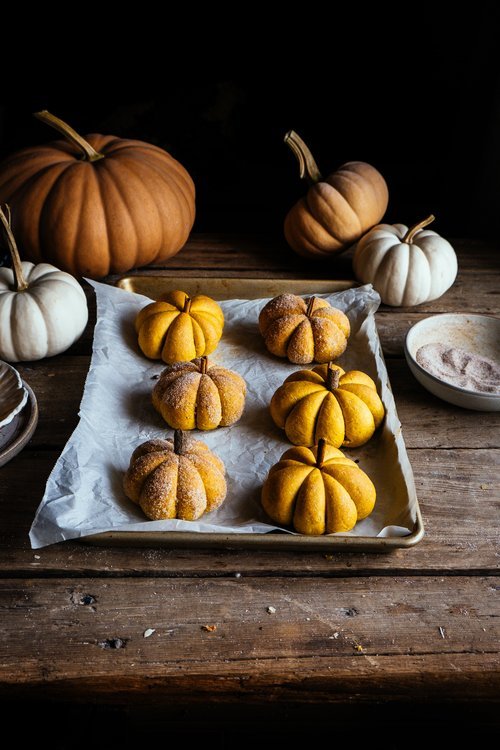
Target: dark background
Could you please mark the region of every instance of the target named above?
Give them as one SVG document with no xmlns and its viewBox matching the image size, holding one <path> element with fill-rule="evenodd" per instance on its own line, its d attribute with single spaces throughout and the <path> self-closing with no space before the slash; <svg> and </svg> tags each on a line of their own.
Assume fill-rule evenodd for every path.
<svg viewBox="0 0 500 750">
<path fill-rule="evenodd" d="M 385 12 L 379 2 L 375 7 L 308 4 L 273 7 L 274 23 L 265 9 L 240 5 L 217 14 L 212 4 L 201 18 L 199 8 L 186 7 L 188 18 L 165 21 L 142 3 L 132 12 L 108 11 L 102 6 L 75 6 L 63 14 L 45 4 L 39 8 L 22 7 L 23 23 L 9 24 L 3 10 L 2 73 L 0 84 L 0 156 L 55 136 L 31 115 L 44 107 L 71 123 L 80 133 L 104 132 L 147 140 L 165 147 L 189 169 L 197 186 L 196 231 L 263 233 L 281 236 L 284 213 L 303 192 L 294 158 L 282 141 L 286 130 L 295 128 L 309 144 L 324 174 L 348 160 L 367 160 L 380 169 L 389 184 L 390 200 L 386 220 L 413 223 L 433 211 L 436 230 L 448 237 L 497 238 L 500 200 L 500 27 L 495 3 L 474 2 L 461 9 L 450 4 L 440 19 L 436 3 L 396 4 Z M 358 719 L 332 719 L 332 704 L 324 705 L 323 723 L 298 730 L 292 720 L 264 726 L 248 718 L 241 731 L 232 730 L 233 706 L 227 707 L 228 727 L 213 722 L 208 734 L 209 747 L 276 745 L 296 746 L 321 745 L 320 731 L 350 747 L 413 747 L 412 738 L 433 748 L 454 740 L 483 739 L 499 709 L 488 705 L 486 715 L 472 702 L 468 709 L 374 703 L 373 707 L 360 705 Z M 34 706 L 26 700 L 18 705 L 31 720 L 23 735 L 36 741 L 50 733 L 54 747 L 78 747 L 104 739 L 108 747 L 139 747 L 157 726 L 129 723 L 106 706 Z M 174 723 L 174 738 L 182 743 L 194 735 L 207 748 L 207 729 L 200 732 L 188 713 L 183 729 Z M 173 734 L 167 722 L 158 733 L 162 743 Z"/>
<path fill-rule="evenodd" d="M 197 216 L 194 231 L 281 234 L 284 214 L 306 188 L 299 180 L 296 161 L 282 139 L 287 130 L 293 127 L 307 141 L 325 175 L 347 160 L 366 160 L 378 168 L 388 181 L 390 198 L 386 220 L 412 223 L 432 212 L 437 217 L 434 229 L 448 237 L 492 237 L 496 236 L 500 186 L 500 80 L 498 52 L 500 26 L 493 4 L 481 4 L 472 12 L 437 21 L 425 6 L 418 6 L 414 20 L 353 30 L 354 22 L 325 29 L 317 22 L 313 38 L 311 28 L 295 27 L 295 36 L 252 36 L 239 48 L 238 39 L 221 48 L 222 35 L 201 45 L 187 39 L 184 59 L 153 46 L 151 55 L 102 61 L 85 58 L 85 70 L 68 76 L 58 62 L 42 58 L 14 86 L 4 87 L 0 115 L 0 155 L 58 137 L 31 115 L 44 107 L 71 123 L 80 133 L 101 132 L 147 140 L 166 148 L 188 168 L 197 186 Z"/>
</svg>

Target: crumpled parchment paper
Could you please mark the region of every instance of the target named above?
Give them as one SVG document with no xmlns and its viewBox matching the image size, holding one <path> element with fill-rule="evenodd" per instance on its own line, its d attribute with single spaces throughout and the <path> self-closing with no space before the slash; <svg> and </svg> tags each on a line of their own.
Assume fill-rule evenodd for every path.
<svg viewBox="0 0 500 750">
<path fill-rule="evenodd" d="M 234 426 L 207 432 L 194 431 L 194 437 L 202 440 L 223 459 L 227 470 L 228 494 L 222 507 L 194 522 L 175 520 L 153 522 L 146 519 L 140 508 L 127 499 L 122 489 L 122 479 L 133 451 L 140 443 L 155 437 L 167 437 L 173 434 L 151 405 L 151 391 L 164 364 L 147 360 L 139 350 L 134 325 L 135 314 L 151 299 L 116 287 L 88 280 L 96 290 L 97 314 L 92 357 L 79 413 L 80 420 L 51 473 L 30 531 L 31 546 L 35 548 L 104 531 L 184 531 L 236 533 L 266 533 L 275 528 L 266 517 L 260 505 L 260 491 L 269 469 L 290 446 L 284 433 L 275 426 L 269 414 L 269 402 L 274 392 L 290 373 L 302 368 L 268 354 L 258 328 L 258 314 L 268 299 L 224 301 L 220 303 L 225 316 L 224 336 L 210 361 L 236 371 L 246 379 L 248 390 L 244 414 Z M 376 328 L 374 314 L 381 300 L 370 284 L 323 297 L 348 315 L 352 328 L 347 350 L 337 362 L 345 369 L 362 369 L 375 379 L 387 412 L 383 426 L 365 446 L 346 452 L 371 478 L 377 488 L 377 503 L 371 516 L 357 524 L 351 535 L 376 537 L 403 536 L 411 532 L 416 518 L 416 495 L 412 471 L 406 452 Z"/>
</svg>

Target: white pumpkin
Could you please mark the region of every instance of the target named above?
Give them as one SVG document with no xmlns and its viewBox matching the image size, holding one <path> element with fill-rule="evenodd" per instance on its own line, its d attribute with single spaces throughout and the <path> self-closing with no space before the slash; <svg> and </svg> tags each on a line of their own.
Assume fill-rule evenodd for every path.
<svg viewBox="0 0 500 750">
<path fill-rule="evenodd" d="M 0 268 L 0 358 L 12 362 L 37 360 L 63 352 L 71 346 L 81 335 L 87 323 L 88 311 L 86 296 L 79 282 L 72 276 L 47 263 L 35 264 L 21 261 L 10 225 L 10 210 L 6 215 L 0 208 L 0 220 L 4 228 L 12 259 L 13 269 Z"/>
<path fill-rule="evenodd" d="M 371 283 L 385 304 L 393 306 L 413 306 L 436 299 L 449 289 L 455 280 L 458 268 L 456 254 L 449 242 L 434 232 L 423 228 L 434 220 L 434 215 L 409 228 L 401 224 L 390 225 L 381 224 L 374 227 L 364 235 L 358 243 L 353 258 L 353 267 L 356 278 L 364 283 Z"/>
</svg>

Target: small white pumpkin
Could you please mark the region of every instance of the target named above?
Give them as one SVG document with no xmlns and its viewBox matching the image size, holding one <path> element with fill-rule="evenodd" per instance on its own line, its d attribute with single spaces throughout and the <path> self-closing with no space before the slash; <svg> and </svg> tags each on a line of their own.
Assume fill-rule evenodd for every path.
<svg viewBox="0 0 500 750">
<path fill-rule="evenodd" d="M 12 260 L 13 270 L 0 267 L 0 358 L 11 362 L 39 360 L 65 351 L 80 337 L 87 323 L 88 311 L 86 296 L 79 282 L 72 276 L 47 263 L 33 264 L 29 262 L 21 262 L 15 239 L 11 230 L 10 211 L 7 206 L 6 214 L 0 207 L 0 221 L 3 226 Z"/>
<path fill-rule="evenodd" d="M 353 267 L 356 278 L 364 283 L 371 283 L 380 296 L 383 303 L 393 306 L 413 306 L 436 299 L 449 289 L 455 280 L 458 268 L 456 254 L 449 242 L 433 231 L 423 229 L 436 218 L 432 215 L 410 228 L 400 224 L 391 225 L 383 224 L 377 225 L 365 234 L 358 243 L 353 258 Z"/>
</svg>

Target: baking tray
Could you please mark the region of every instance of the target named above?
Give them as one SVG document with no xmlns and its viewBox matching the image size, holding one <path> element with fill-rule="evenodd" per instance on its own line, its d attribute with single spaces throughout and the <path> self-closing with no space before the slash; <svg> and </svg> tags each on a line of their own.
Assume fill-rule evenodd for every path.
<svg viewBox="0 0 500 750">
<path fill-rule="evenodd" d="M 316 537 L 273 531 L 266 533 L 212 533 L 168 531 L 141 532 L 113 531 L 86 536 L 81 541 L 94 545 L 108 546 L 242 549 L 277 551 L 316 551 L 326 553 L 341 551 L 356 551 L 387 552 L 397 548 L 409 548 L 421 541 L 424 535 L 423 520 L 417 499 L 415 524 L 411 533 L 402 537 L 380 537 L 327 535 Z M 158 299 L 162 294 L 175 289 L 185 290 L 191 296 L 201 292 L 221 301 L 229 299 L 257 299 L 263 297 L 272 297 L 285 292 L 295 293 L 300 295 L 315 294 L 327 294 L 344 290 L 359 285 L 356 281 L 349 279 L 334 280 L 316 279 L 289 279 L 245 277 L 234 278 L 207 274 L 202 276 L 160 272 L 156 273 L 126 275 L 114 280 L 115 285 L 125 290 L 144 295 L 152 299 Z"/>
<path fill-rule="evenodd" d="M 128 291 L 144 295 L 155 300 L 165 293 L 177 289 L 183 290 L 191 296 L 202 293 L 220 301 L 231 299 L 258 299 L 262 297 L 273 297 L 286 292 L 300 295 L 315 294 L 328 294 L 341 291 L 359 285 L 355 280 L 295 279 L 270 279 L 251 277 L 232 277 L 212 276 L 208 273 L 202 277 L 186 275 L 164 274 L 142 274 L 122 276 L 114 283 L 119 287 Z"/>
</svg>

